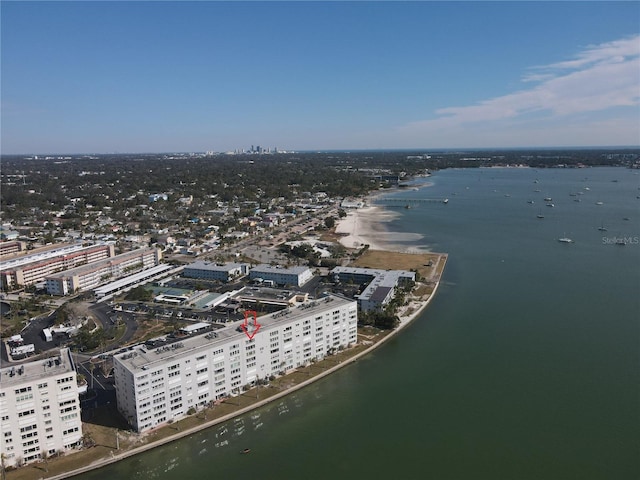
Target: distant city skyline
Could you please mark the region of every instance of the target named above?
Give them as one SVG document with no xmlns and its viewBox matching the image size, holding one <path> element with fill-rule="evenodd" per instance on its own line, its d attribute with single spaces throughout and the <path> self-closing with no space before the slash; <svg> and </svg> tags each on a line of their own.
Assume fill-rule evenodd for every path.
<svg viewBox="0 0 640 480">
<path fill-rule="evenodd" d="M 289 151 L 640 146 L 640 4 L 634 2 L 67 2 L 1 2 L 2 43 L 1 154 L 201 152 L 237 151 L 251 144 Z"/>
</svg>

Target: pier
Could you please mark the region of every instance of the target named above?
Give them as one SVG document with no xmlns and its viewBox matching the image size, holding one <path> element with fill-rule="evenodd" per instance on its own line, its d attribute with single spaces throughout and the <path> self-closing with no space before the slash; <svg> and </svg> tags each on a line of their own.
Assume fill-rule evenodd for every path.
<svg viewBox="0 0 640 480">
<path fill-rule="evenodd" d="M 380 198 L 376 199 L 373 203 L 382 203 L 394 205 L 406 205 L 410 204 L 431 203 L 438 203 L 447 204 L 450 200 L 447 198 L 394 198 L 389 197 L 385 198 Z"/>
</svg>

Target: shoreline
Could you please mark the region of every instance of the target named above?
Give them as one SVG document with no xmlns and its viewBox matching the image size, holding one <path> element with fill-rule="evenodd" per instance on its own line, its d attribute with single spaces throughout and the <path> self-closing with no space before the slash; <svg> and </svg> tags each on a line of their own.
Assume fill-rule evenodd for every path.
<svg viewBox="0 0 640 480">
<path fill-rule="evenodd" d="M 93 462 L 83 467 L 67 472 L 48 477 L 39 477 L 54 480 L 60 480 L 77 476 L 90 471 L 96 470 L 184 438 L 215 426 L 250 412 L 291 394 L 353 363 L 383 345 L 415 320 L 427 307 L 435 296 L 440 284 L 440 279 L 435 282 L 433 291 L 426 300 L 418 302 L 418 308 L 410 314 L 400 318 L 400 324 L 386 335 L 361 352 L 334 366 L 321 373 L 314 376 L 305 381 L 284 390 L 268 398 L 255 403 L 219 418 L 213 419 L 197 426 L 156 441 Z M 443 254 L 443 272 L 448 258 L 446 254 Z"/>
<path fill-rule="evenodd" d="M 346 217 L 339 219 L 334 232 L 340 236 L 338 242 L 346 248 L 361 249 L 367 244 L 371 250 L 390 251 L 405 253 L 430 253 L 430 249 L 423 247 L 407 247 L 396 242 L 401 241 L 414 242 L 425 237 L 419 234 L 389 231 L 387 225 L 402 215 L 384 206 L 375 204 L 375 200 L 381 196 L 398 192 L 403 190 L 398 188 L 383 190 L 377 190 L 364 198 L 365 207 L 349 210 Z M 433 186 L 429 182 L 414 189 L 419 190 Z"/>
<path fill-rule="evenodd" d="M 82 467 L 50 476 L 43 476 L 42 472 L 38 472 L 37 478 L 60 480 L 73 477 L 108 466 L 120 461 L 149 451 L 187 437 L 246 414 L 300 390 L 371 353 L 402 331 L 425 311 L 437 293 L 448 258 L 448 254 L 438 254 L 442 263 L 441 273 L 432 280 L 433 290 L 427 296 L 414 297 L 405 308 L 405 312 L 412 311 L 407 315 L 398 315 L 401 324 L 361 351 L 320 373 L 269 397 L 238 409 L 238 410 L 160 439 L 116 453 L 111 450 L 111 456 L 102 457 Z M 351 212 L 336 224 L 336 233 L 348 233 L 338 241 L 344 246 L 351 249 L 359 249 L 368 244 L 371 250 L 392 251 L 404 253 L 429 253 L 421 248 L 407 248 L 382 241 L 375 242 L 374 238 L 379 238 L 382 232 L 392 235 L 397 239 L 398 234 L 384 230 L 384 225 L 401 215 L 377 205 L 369 205 Z M 367 203 L 389 191 L 377 191 L 366 198 Z M 413 234 L 401 234 L 404 238 Z"/>
</svg>

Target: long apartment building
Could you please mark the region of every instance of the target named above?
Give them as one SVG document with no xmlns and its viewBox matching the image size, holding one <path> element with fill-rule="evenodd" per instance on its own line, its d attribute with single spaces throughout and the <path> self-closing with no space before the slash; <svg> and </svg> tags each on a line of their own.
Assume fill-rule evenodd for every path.
<svg viewBox="0 0 640 480">
<path fill-rule="evenodd" d="M 15 240 L 16 241 L 0 241 L 0 257 L 14 254 L 22 252 L 26 250 L 26 242 L 19 241 Z"/>
<path fill-rule="evenodd" d="M 118 409 L 135 431 L 144 432 L 185 416 L 190 409 L 197 409 L 211 402 L 240 392 L 242 387 L 322 358 L 336 350 L 353 345 L 357 340 L 357 305 L 355 301 L 338 296 L 333 295 L 260 317 L 255 322 L 251 316 L 244 329 L 237 323 L 208 333 L 190 337 L 155 349 L 139 346 L 114 357 L 114 371 Z"/>
<path fill-rule="evenodd" d="M 62 349 L 57 357 L 7 367 L 0 369 L 0 450 L 3 456 L 4 466 L 18 466 L 42 459 L 43 455 L 50 456 L 81 446 L 82 433 L 79 394 L 75 367 L 69 349 Z"/>
<path fill-rule="evenodd" d="M 44 280 L 46 276 L 82 265 L 93 263 L 114 256 L 115 254 L 114 246 L 110 244 L 99 244 L 91 246 L 73 245 L 49 251 L 0 262 L 0 277 L 2 285 L 6 290 L 32 285 Z"/>
<path fill-rule="evenodd" d="M 62 296 L 80 291 L 84 291 L 92 289 L 108 282 L 158 265 L 162 258 L 161 250 L 152 247 L 135 250 L 75 268 L 46 276 L 46 286 L 48 294 Z"/>
</svg>

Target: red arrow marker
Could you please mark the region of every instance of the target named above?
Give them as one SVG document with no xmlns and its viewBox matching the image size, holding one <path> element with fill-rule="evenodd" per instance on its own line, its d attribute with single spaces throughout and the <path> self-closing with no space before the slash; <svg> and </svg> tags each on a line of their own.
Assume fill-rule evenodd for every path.
<svg viewBox="0 0 640 480">
<path fill-rule="evenodd" d="M 240 326 L 249 339 L 252 340 L 260 328 L 261 326 L 257 321 L 257 311 L 244 311 L 245 318 L 244 323 Z M 253 316 L 253 320 L 250 324 L 249 320 L 249 316 Z"/>
</svg>

